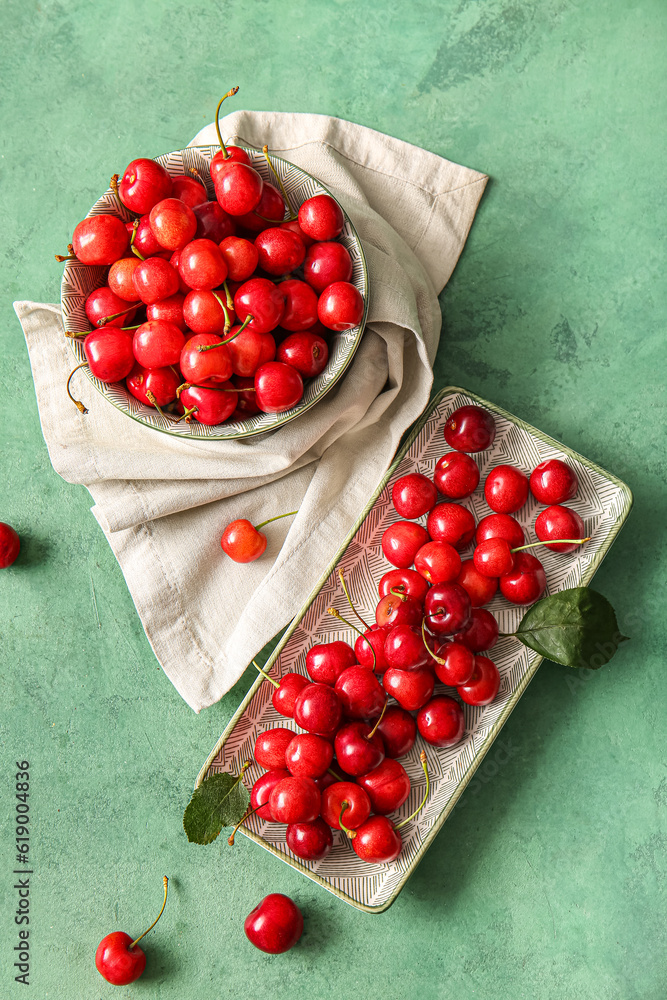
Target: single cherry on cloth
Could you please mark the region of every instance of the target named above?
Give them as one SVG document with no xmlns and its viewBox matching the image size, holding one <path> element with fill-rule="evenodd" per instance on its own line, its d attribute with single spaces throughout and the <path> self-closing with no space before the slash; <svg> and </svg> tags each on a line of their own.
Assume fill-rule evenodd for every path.
<svg viewBox="0 0 667 1000">
<path fill-rule="evenodd" d="M 384 652 L 388 666 L 406 670 L 417 670 L 432 665 L 430 655 L 424 644 L 419 626 L 397 625 L 390 630 L 385 641 Z"/>
<path fill-rule="evenodd" d="M 323 325 L 329 329 L 340 332 L 351 329 L 359 325 L 364 313 L 364 299 L 354 284 L 340 281 L 330 284 L 321 294 L 318 301 L 318 318 Z"/>
<path fill-rule="evenodd" d="M 397 521 L 389 526 L 383 533 L 381 540 L 382 551 L 389 562 L 399 568 L 407 568 L 411 566 L 419 549 L 430 540 L 428 531 L 422 525 L 409 521 Z"/>
<path fill-rule="evenodd" d="M 465 405 L 454 411 L 446 421 L 444 429 L 444 437 L 448 444 L 457 451 L 469 453 L 475 453 L 488 449 L 493 443 L 496 432 L 495 421 L 491 413 L 481 407 L 472 405 Z"/>
<path fill-rule="evenodd" d="M 177 371 L 171 366 L 155 368 L 144 367 L 136 362 L 126 379 L 126 386 L 132 395 L 146 405 L 152 407 L 163 407 L 177 398 L 178 389 L 181 383 L 181 378 Z"/>
<path fill-rule="evenodd" d="M 551 505 L 561 504 L 576 496 L 578 488 L 577 476 L 570 466 L 558 459 L 551 459 L 538 464 L 532 472 L 529 481 L 530 488 L 536 500 L 540 503 Z"/>
<path fill-rule="evenodd" d="M 301 733 L 293 736 L 285 751 L 285 762 L 288 770 L 295 777 L 319 778 L 328 770 L 333 758 L 333 748 L 330 742 L 322 737 L 311 733 Z"/>
<path fill-rule="evenodd" d="M 115 931 L 105 936 L 98 946 L 95 956 L 95 965 L 98 971 L 106 981 L 113 985 L 127 985 L 138 979 L 144 971 L 146 964 L 145 952 L 137 945 L 155 925 L 160 918 L 166 905 L 168 889 L 168 876 L 163 876 L 164 897 L 161 909 L 156 919 L 145 932 L 134 940 L 127 933 L 120 931 Z"/>
<path fill-rule="evenodd" d="M 497 513 L 506 514 L 511 514 L 522 508 L 528 499 L 529 487 L 528 480 L 524 473 L 512 466 L 506 464 L 497 466 L 489 472 L 485 480 L 484 493 L 487 504 Z"/>
<path fill-rule="evenodd" d="M 298 403 L 303 395 L 303 380 L 298 371 L 290 365 L 277 361 L 263 363 L 255 373 L 256 402 L 261 411 L 268 413 L 280 413 L 290 409 Z"/>
<path fill-rule="evenodd" d="M 432 654 L 436 662 L 435 671 L 436 675 L 441 682 L 450 687 L 456 687 L 467 682 L 472 675 L 474 668 L 474 655 L 471 649 L 459 642 L 451 641 L 440 646 L 437 651 Z"/>
<path fill-rule="evenodd" d="M 184 248 L 195 236 L 197 228 L 197 220 L 191 208 L 177 198 L 166 198 L 154 206 L 149 213 L 150 227 L 155 237 L 163 248 L 174 251 Z"/>
<path fill-rule="evenodd" d="M 255 210 L 261 199 L 263 188 L 263 181 L 259 173 L 250 165 L 238 162 L 233 162 L 222 169 L 216 178 L 214 184 L 216 197 L 223 210 L 233 217 L 243 216 Z"/>
<path fill-rule="evenodd" d="M 335 829 L 342 829 L 341 816 L 345 829 L 355 829 L 363 823 L 370 815 L 371 807 L 370 799 L 367 792 L 358 784 L 348 781 L 339 781 L 332 784 L 323 792 L 321 812 L 322 817 L 329 826 Z"/>
<path fill-rule="evenodd" d="M 353 266 L 349 252 L 340 242 L 319 242 L 310 246 L 306 254 L 304 265 L 304 276 L 309 285 L 319 294 L 329 285 L 337 281 L 350 281 L 353 274 Z"/>
<path fill-rule="evenodd" d="M 456 500 L 468 497 L 476 490 L 480 479 L 480 471 L 476 462 L 466 453 L 459 451 L 455 451 L 441 457 L 435 467 L 433 481 L 439 492 L 451 499 Z"/>
<path fill-rule="evenodd" d="M 269 954 L 281 954 L 291 949 L 299 940 L 303 932 L 303 917 L 300 910 L 290 898 L 280 893 L 273 893 L 266 896 L 247 916 L 244 923 L 244 930 L 247 938 L 255 947 Z"/>
<path fill-rule="evenodd" d="M 20 538 L 18 534 L 12 526 L 4 522 L 0 522 L 0 568 L 6 568 L 14 563 L 18 556 L 20 551 Z"/>
<path fill-rule="evenodd" d="M 258 559 L 265 551 L 267 544 L 267 536 L 258 529 L 275 520 L 294 515 L 298 511 L 294 511 L 272 517 L 254 526 L 246 519 L 238 519 L 232 522 L 225 528 L 221 540 L 221 546 L 227 555 L 236 562 L 245 563 Z"/>
<path fill-rule="evenodd" d="M 306 653 L 306 668 L 310 677 L 314 682 L 327 684 L 333 687 L 339 675 L 347 668 L 358 663 L 355 652 L 348 643 L 338 640 L 332 642 L 317 644 L 311 647 Z"/>
<path fill-rule="evenodd" d="M 266 229 L 256 237 L 255 244 L 259 257 L 259 265 L 266 273 L 276 276 L 283 276 L 293 271 L 301 265 L 305 257 L 305 248 L 301 239 L 295 234 L 279 227 L 272 227 Z"/>
<path fill-rule="evenodd" d="M 128 305 L 127 301 L 116 295 L 109 286 L 103 286 L 92 291 L 88 296 L 85 303 L 85 314 L 93 327 L 106 326 L 124 327 L 131 324 L 137 308 L 136 293 L 133 297 L 134 305 Z"/>
<path fill-rule="evenodd" d="M 253 664 L 260 674 L 272 684 L 275 689 L 272 696 L 272 704 L 279 713 L 287 717 L 293 717 L 296 698 L 303 688 L 309 683 L 308 678 L 299 673 L 289 672 L 283 675 L 279 681 L 273 678 L 268 674 L 253 660 Z"/>
<path fill-rule="evenodd" d="M 155 204 L 171 195 L 173 186 L 170 175 L 164 167 L 154 160 L 146 158 L 137 158 L 129 163 L 118 183 L 118 193 L 123 204 L 133 212 L 140 215 L 148 214 Z"/>
<path fill-rule="evenodd" d="M 471 615 L 471 600 L 467 591 L 459 583 L 447 583 L 433 586 L 427 595 L 424 604 L 427 628 L 436 635 L 451 635 L 466 628 L 470 621 Z"/>
<path fill-rule="evenodd" d="M 75 255 L 83 263 L 93 265 L 110 265 L 123 256 L 129 245 L 130 236 L 124 223 L 115 216 L 103 214 L 85 218 L 76 226 L 73 234 L 72 243 Z"/>
<path fill-rule="evenodd" d="M 465 728 L 465 722 L 463 710 L 459 702 L 449 696 L 441 695 L 431 699 L 417 714 L 417 725 L 420 735 L 430 744 L 442 748 L 452 746 L 459 742 L 463 736 Z"/>
<path fill-rule="evenodd" d="M 480 573 L 476 567 L 472 558 L 462 562 L 461 569 L 456 581 L 468 593 L 472 608 L 480 607 L 488 603 L 496 593 L 498 586 L 497 580 L 487 575 Z"/>
<path fill-rule="evenodd" d="M 333 738 L 340 724 L 343 712 L 341 702 L 335 690 L 328 685 L 319 683 L 309 683 L 298 696 L 295 703 L 294 719 L 299 726 L 305 730 L 327 738 Z"/>
<path fill-rule="evenodd" d="M 473 673 L 469 681 L 465 684 L 457 687 L 457 692 L 464 702 L 473 706 L 483 706 L 491 703 L 497 695 L 500 685 L 500 675 L 495 663 L 487 657 L 476 655 Z"/>
<path fill-rule="evenodd" d="M 292 333 L 277 347 L 276 359 L 293 367 L 305 378 L 310 378 L 319 375 L 326 367 L 329 355 L 327 342 L 321 337 L 306 330 L 299 332 Z"/>
<path fill-rule="evenodd" d="M 478 545 L 489 538 L 503 538 L 509 543 L 511 548 L 521 547 L 525 542 L 525 537 L 523 529 L 517 520 L 509 514 L 499 514 L 495 513 L 486 516 L 480 520 L 475 533 L 475 540 Z"/>
<path fill-rule="evenodd" d="M 321 860 L 329 854 L 333 845 L 333 837 L 331 829 L 322 818 L 318 817 L 315 821 L 308 823 L 301 822 L 288 825 L 285 836 L 286 843 L 290 850 L 299 857 L 305 860 L 314 861 Z"/>
<path fill-rule="evenodd" d="M 374 672 L 363 666 L 352 666 L 345 669 L 337 678 L 334 689 L 337 694 L 346 716 L 352 719 L 372 719 L 379 717 L 385 702 L 385 696 L 381 686 Z"/>
<path fill-rule="evenodd" d="M 461 559 L 459 553 L 450 543 L 443 541 L 429 541 L 418 550 L 414 559 L 414 565 L 419 574 L 431 584 L 454 582 L 457 578 L 461 569 Z"/>
<path fill-rule="evenodd" d="M 174 295 L 180 291 L 180 284 L 178 272 L 173 268 L 169 262 L 160 257 L 151 257 L 141 262 L 139 266 L 132 272 L 132 281 L 138 298 L 148 305 Z"/>
<path fill-rule="evenodd" d="M 473 608 L 471 614 L 471 622 L 466 629 L 452 636 L 452 640 L 465 646 L 474 652 L 483 652 L 493 647 L 497 641 L 499 634 L 499 628 L 497 620 L 489 611 L 483 608 Z"/>
<path fill-rule="evenodd" d="M 312 779 L 291 776 L 283 779 L 274 786 L 269 798 L 269 807 L 275 821 L 279 823 L 313 822 L 319 816 L 321 801 L 320 792 Z"/>
<path fill-rule="evenodd" d="M 456 503 L 440 503 L 435 506 L 429 514 L 427 520 L 427 530 L 431 539 L 438 541 L 445 541 L 459 549 L 464 548 L 473 538 L 475 531 L 475 520 L 473 514 L 465 507 Z"/>
<path fill-rule="evenodd" d="M 523 605 L 528 605 L 533 603 L 541 597 L 546 588 L 546 574 L 540 561 L 529 553 L 525 552 L 517 552 L 513 568 L 508 574 L 501 576 L 499 582 L 500 590 L 504 597 L 512 603 Z"/>
<path fill-rule="evenodd" d="M 255 759 L 259 765 L 269 770 L 286 768 L 285 753 L 295 734 L 292 730 L 282 727 L 276 727 L 267 730 L 257 736 L 253 751 Z"/>
<path fill-rule="evenodd" d="M 334 743 L 337 765 L 342 771 L 352 776 L 358 776 L 366 773 L 381 763 L 385 756 L 383 740 L 376 730 L 377 726 L 372 728 L 367 723 L 360 721 L 355 721 L 342 726 L 336 734 Z"/>
<path fill-rule="evenodd" d="M 84 349 L 91 373 L 102 382 L 109 383 L 120 381 L 128 375 L 134 366 L 134 355 L 132 351 L 133 331 L 125 331 L 110 327 L 103 327 L 92 331 L 86 336 L 83 343 Z"/>
<path fill-rule="evenodd" d="M 304 282 L 293 278 L 288 278 L 280 283 L 280 290 L 285 300 L 285 308 L 280 324 L 285 331 L 295 332 L 308 330 L 318 322 L 317 315 L 318 299 L 313 289 Z"/>
<path fill-rule="evenodd" d="M 414 717 L 401 707 L 392 705 L 388 707 L 378 723 L 378 731 L 382 737 L 386 757 L 395 759 L 406 755 L 411 749 L 415 741 L 417 730 Z"/>
<path fill-rule="evenodd" d="M 251 327 L 259 332 L 270 332 L 278 326 L 283 315 L 285 304 L 285 298 L 278 285 L 274 285 L 271 281 L 265 278 L 251 278 L 240 286 L 234 296 L 234 307 L 236 314 L 240 321 L 244 321 L 248 316 L 252 316 Z"/>
<path fill-rule="evenodd" d="M 285 768 L 280 768 L 267 771 L 256 780 L 251 791 L 250 802 L 253 812 L 263 819 L 274 823 L 274 818 L 270 810 L 269 801 L 271 792 L 278 783 L 285 778 L 291 777 L 289 771 Z"/>
<path fill-rule="evenodd" d="M 179 363 L 182 350 L 185 344 L 185 337 L 182 331 L 176 326 L 167 322 L 154 320 L 143 323 L 134 331 L 133 342 L 133 350 L 135 357 L 139 364 L 147 368 L 159 368 Z"/>
<path fill-rule="evenodd" d="M 424 576 L 411 568 L 396 568 L 385 573 L 380 580 L 378 588 L 380 598 L 387 596 L 393 590 L 412 598 L 419 603 L 423 603 L 429 586 Z"/>
<path fill-rule="evenodd" d="M 579 541 L 584 541 L 585 531 L 584 522 L 577 512 L 562 505 L 552 505 L 541 512 L 535 520 L 535 532 L 540 541 L 545 543 L 545 547 L 556 552 L 569 553 L 579 548 Z M 565 540 L 559 542 L 559 538 Z"/>
<path fill-rule="evenodd" d="M 402 518 L 416 519 L 429 512 L 435 505 L 437 501 L 437 490 L 433 482 L 425 476 L 419 473 L 410 473 L 398 479 L 392 489 L 392 501 L 396 510 Z"/>
<path fill-rule="evenodd" d="M 400 853 L 402 846 L 402 841 L 399 829 L 411 821 L 421 810 L 428 799 L 430 787 L 426 756 L 423 750 L 419 757 L 426 777 L 426 787 L 424 797 L 415 811 L 399 823 L 395 825 L 383 815 L 373 815 L 355 831 L 352 846 L 355 852 L 361 859 L 370 863 L 389 863 L 395 860 Z"/>
<path fill-rule="evenodd" d="M 338 204 L 330 195 L 320 194 L 312 197 L 303 202 L 299 209 L 298 216 L 298 222 L 302 230 L 313 239 L 319 242 L 324 242 L 333 240 L 341 233 L 344 226 L 344 218 L 342 210 Z"/>
<path fill-rule="evenodd" d="M 402 670 L 398 668 L 388 668 L 384 673 L 382 681 L 385 691 L 395 699 L 401 707 L 407 711 L 417 711 L 430 699 L 433 693 L 435 681 L 433 671 L 427 668 L 410 671 Z"/>
</svg>

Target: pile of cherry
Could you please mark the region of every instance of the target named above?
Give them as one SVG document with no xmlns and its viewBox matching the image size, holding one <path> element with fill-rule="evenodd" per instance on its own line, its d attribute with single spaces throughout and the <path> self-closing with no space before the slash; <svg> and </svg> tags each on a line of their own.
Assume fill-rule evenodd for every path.
<svg viewBox="0 0 667 1000">
<path fill-rule="evenodd" d="M 124 381 L 129 392 L 147 406 L 176 411 L 186 419 L 211 425 L 242 420 L 258 412 L 277 413 L 293 408 L 303 396 L 303 379 L 320 375 L 329 360 L 327 333 L 351 329 L 361 323 L 364 299 L 351 281 L 353 269 L 350 253 L 338 239 L 344 227 L 344 215 L 335 199 L 322 193 L 304 201 L 295 217 L 282 190 L 263 180 L 243 148 L 223 145 L 209 166 L 217 200 L 210 201 L 201 178 L 171 175 L 152 159 L 133 159 L 115 185 L 119 201 L 137 217 L 128 224 L 112 214 L 93 215 L 80 222 L 74 231 L 70 257 L 88 265 L 109 266 L 106 284 L 90 293 L 84 307 L 93 329 L 82 342 L 90 372 L 105 384 Z"/>
<path fill-rule="evenodd" d="M 415 472 L 397 479 L 392 492 L 393 505 L 402 518 L 385 529 L 381 541 L 384 555 L 393 566 L 380 580 L 375 622 L 369 627 L 356 612 L 341 571 L 340 580 L 353 611 L 362 626 L 354 647 L 338 640 L 312 646 L 305 657 L 309 678 L 293 671 L 274 681 L 273 707 L 305 731 L 298 734 L 282 726 L 265 731 L 255 740 L 254 757 L 266 771 L 252 787 L 251 806 L 265 820 L 287 824 L 286 841 L 293 854 L 308 860 L 320 860 L 332 849 L 332 829 L 343 829 L 360 859 L 375 863 L 393 862 L 402 849 L 399 829 L 417 813 L 396 825 L 387 818 L 409 798 L 410 780 L 399 759 L 411 751 L 418 733 L 428 745 L 450 748 L 463 738 L 465 725 L 462 705 L 483 706 L 493 702 L 501 685 L 498 668 L 485 653 L 498 641 L 497 619 L 484 607 L 499 590 L 513 604 L 530 605 L 543 594 L 547 581 L 541 562 L 525 550 L 524 531 L 513 515 L 526 503 L 530 490 L 540 503 L 549 504 L 535 519 L 536 544 L 566 554 L 586 541 L 581 517 L 562 503 L 576 495 L 578 483 L 572 468 L 556 458 L 539 464 L 529 477 L 511 465 L 496 465 L 485 478 L 484 495 L 492 512 L 476 524 L 472 513 L 457 501 L 472 495 L 480 481 L 480 469 L 470 454 L 490 448 L 496 431 L 493 415 L 478 406 L 464 406 L 450 414 L 443 433 L 452 451 L 438 460 L 432 479 Z M 459 698 L 433 692 L 437 680 L 456 691 Z M 473 558 L 462 561 L 458 551 L 476 539 Z M 335 608 L 328 612 L 351 626 Z M 428 514 L 425 528 L 414 520 Z"/>
</svg>

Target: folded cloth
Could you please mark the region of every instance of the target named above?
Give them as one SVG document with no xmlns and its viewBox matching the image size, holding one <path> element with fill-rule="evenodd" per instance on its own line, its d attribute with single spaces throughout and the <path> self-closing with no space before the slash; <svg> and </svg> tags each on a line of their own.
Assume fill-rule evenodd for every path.
<svg viewBox="0 0 667 1000">
<path fill-rule="evenodd" d="M 369 271 L 370 298 L 367 327 L 351 367 L 338 385 L 315 407 L 268 435 L 237 441 L 186 440 L 163 434 L 133 421 L 87 386 L 88 415 L 65 405 L 64 384 L 73 363 L 57 306 L 26 301 L 14 303 L 28 345 L 42 429 L 54 469 L 68 482 L 86 485 L 96 503 L 92 509 L 122 569 L 150 644 L 169 679 L 195 712 L 219 700 L 238 679 L 254 655 L 297 614 L 374 490 L 395 453 L 402 434 L 419 415 L 428 401 L 442 320 L 437 296 L 450 276 L 463 247 L 488 177 L 424 150 L 358 125 L 321 115 L 237 112 L 222 119 L 222 130 L 231 140 L 260 148 L 266 141 L 272 151 L 315 175 L 334 193 L 350 216 L 363 242 Z M 220 549 L 220 534 L 229 521 L 244 516 L 254 523 L 297 508 L 298 514 L 269 525 L 267 552 L 253 564 L 235 565 Z M 215 130 L 210 124 L 193 139 L 191 145 L 215 144 Z"/>
</svg>

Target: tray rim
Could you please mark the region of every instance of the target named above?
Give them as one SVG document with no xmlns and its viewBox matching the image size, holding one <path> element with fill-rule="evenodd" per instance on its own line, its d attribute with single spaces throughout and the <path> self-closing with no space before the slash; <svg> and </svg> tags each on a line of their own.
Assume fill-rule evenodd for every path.
<svg viewBox="0 0 667 1000">
<path fill-rule="evenodd" d="M 605 469 L 498 405 L 490 402 L 471 391 L 458 386 L 446 386 L 436 393 L 413 426 L 382 478 L 329 565 L 314 587 L 305 603 L 290 624 L 263 668 L 267 673 L 272 669 L 282 650 L 333 571 L 376 501 L 430 416 L 447 394 L 462 393 L 501 416 L 588 468 L 602 475 L 619 488 L 624 501 L 621 513 L 582 577 L 581 586 L 588 586 L 626 521 L 634 502 L 633 494 L 628 485 Z M 495 723 L 491 726 L 484 742 L 459 781 L 456 790 L 426 835 L 408 870 L 387 901 L 378 906 L 371 906 L 357 901 L 300 863 L 298 859 L 286 856 L 251 830 L 240 827 L 239 832 L 349 905 L 368 913 L 377 914 L 384 912 L 393 904 L 451 813 L 544 659 L 540 654 L 535 654 L 529 661 L 526 673 Z M 196 777 L 194 788 L 198 788 L 261 684 L 266 681 L 259 674 L 223 731 Z"/>
</svg>

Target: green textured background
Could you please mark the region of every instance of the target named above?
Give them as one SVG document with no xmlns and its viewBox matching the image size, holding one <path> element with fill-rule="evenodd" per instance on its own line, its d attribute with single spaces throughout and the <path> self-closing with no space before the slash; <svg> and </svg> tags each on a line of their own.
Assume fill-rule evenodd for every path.
<svg viewBox="0 0 667 1000">
<path fill-rule="evenodd" d="M 243 2 L 3 0 L 0 44 L 2 131 L 1 185 L 3 382 L 1 518 L 14 524 L 23 538 L 22 556 L 0 579 L 1 679 L 0 995 L 24 995 L 12 979 L 13 914 L 11 802 L 15 758 L 31 760 L 33 813 L 32 996 L 68 1000 L 129 996 L 184 1000 L 232 997 L 492 998 L 558 1000 L 663 1000 L 666 991 L 665 916 L 667 765 L 665 750 L 664 616 L 665 427 L 665 113 L 666 10 L 663 0 L 609 0 L 604 5 L 566 0 L 399 0 L 331 0 Z M 435 385 L 459 384 L 495 401 L 614 472 L 634 489 L 636 508 L 595 582 L 617 607 L 621 627 L 633 637 L 607 669 L 582 675 L 545 663 L 452 817 L 395 905 L 381 917 L 357 913 L 240 837 L 235 849 L 188 846 L 180 819 L 198 768 L 253 678 L 248 674 L 219 705 L 196 717 L 180 699 L 154 660 L 113 555 L 91 515 L 87 491 L 64 484 L 51 469 L 40 431 L 27 355 L 11 303 L 16 298 L 57 301 L 60 272 L 52 257 L 68 243 L 73 226 L 126 161 L 183 146 L 209 118 L 219 95 L 233 83 L 242 86 L 235 107 L 322 112 L 351 119 L 431 149 L 492 175 L 466 249 L 442 300 L 444 326 Z M 172 875 L 172 897 L 160 926 L 147 939 L 148 969 L 140 983 L 113 991 L 94 971 L 93 954 L 100 936 L 113 929 L 144 930 L 159 906 L 162 873 Z M 297 950 L 276 959 L 257 952 L 244 940 L 242 918 L 268 890 L 290 893 L 304 910 L 307 930 Z"/>
</svg>

